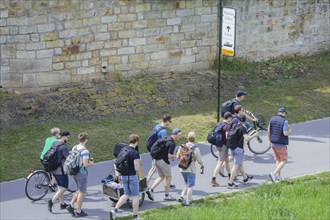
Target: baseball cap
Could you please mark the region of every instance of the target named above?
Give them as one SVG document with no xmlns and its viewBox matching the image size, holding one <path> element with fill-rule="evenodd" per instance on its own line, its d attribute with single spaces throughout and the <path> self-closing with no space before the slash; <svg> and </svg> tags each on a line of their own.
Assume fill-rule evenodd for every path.
<svg viewBox="0 0 330 220">
<path fill-rule="evenodd" d="M 238 119 L 242 122 L 245 122 L 246 120 L 246 116 L 244 115 L 239 115 Z"/>
<path fill-rule="evenodd" d="M 177 134 L 181 132 L 181 129 L 177 128 L 175 128 L 172 130 L 172 134 Z"/>
<path fill-rule="evenodd" d="M 66 136 L 70 136 L 70 132 L 68 131 L 63 131 L 60 133 L 60 137 Z"/>
<path fill-rule="evenodd" d="M 240 90 L 238 90 L 236 94 L 237 97 L 244 96 L 242 95 L 247 95 L 247 92 Z"/>
<path fill-rule="evenodd" d="M 226 112 L 224 115 L 224 118 L 227 119 L 230 117 L 233 117 L 231 113 L 230 112 Z"/>
<path fill-rule="evenodd" d="M 283 112 L 287 113 L 285 108 L 284 107 L 280 107 L 282 108 L 279 108 L 278 112 L 285 113 Z"/>
</svg>

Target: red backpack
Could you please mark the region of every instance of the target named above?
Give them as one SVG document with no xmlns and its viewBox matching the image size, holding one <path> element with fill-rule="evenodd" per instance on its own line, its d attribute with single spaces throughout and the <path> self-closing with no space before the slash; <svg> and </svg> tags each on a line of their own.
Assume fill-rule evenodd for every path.
<svg viewBox="0 0 330 220">
<path fill-rule="evenodd" d="M 178 167 L 183 169 L 187 169 L 190 165 L 192 161 L 193 157 L 193 153 L 196 146 L 194 145 L 190 148 L 189 149 L 186 145 L 182 144 L 181 147 L 181 149 L 179 155 L 179 162 Z"/>
</svg>

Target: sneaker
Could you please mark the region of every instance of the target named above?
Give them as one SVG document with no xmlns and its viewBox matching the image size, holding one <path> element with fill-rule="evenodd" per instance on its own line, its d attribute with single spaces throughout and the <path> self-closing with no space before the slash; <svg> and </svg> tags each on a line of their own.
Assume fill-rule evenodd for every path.
<svg viewBox="0 0 330 220">
<path fill-rule="evenodd" d="M 169 201 L 175 201 L 176 199 L 170 195 L 168 195 L 164 197 L 164 200 Z"/>
<path fill-rule="evenodd" d="M 272 171 L 269 175 L 272 182 L 275 182 L 277 178 L 275 174 L 274 174 Z"/>
<path fill-rule="evenodd" d="M 175 188 L 177 186 L 174 185 L 170 185 L 170 188 Z"/>
<path fill-rule="evenodd" d="M 72 215 L 73 218 L 75 215 L 74 208 L 70 205 L 67 206 L 69 207 L 66 207 L 67 211 Z"/>
<path fill-rule="evenodd" d="M 254 176 L 248 176 L 247 174 L 247 178 L 243 179 L 244 184 L 248 184 L 248 181 L 252 179 L 253 179 Z"/>
<path fill-rule="evenodd" d="M 64 204 L 60 204 L 60 209 L 66 209 L 69 205 L 65 203 Z"/>
<path fill-rule="evenodd" d="M 113 210 L 111 211 L 110 212 L 110 218 L 111 220 L 115 220 L 117 213 Z"/>
<path fill-rule="evenodd" d="M 238 187 L 239 186 L 234 183 L 230 183 L 232 184 L 228 183 L 227 188 L 230 189 L 237 189 Z"/>
<path fill-rule="evenodd" d="M 52 208 L 53 204 L 52 200 L 48 200 L 47 204 L 48 208 L 48 211 L 51 212 L 52 212 Z"/>
<path fill-rule="evenodd" d="M 277 178 L 275 182 L 281 182 L 285 180 L 282 178 Z"/>
<path fill-rule="evenodd" d="M 185 204 L 184 204 L 186 207 L 191 205 L 191 203 L 189 202 L 185 202 Z"/>
<path fill-rule="evenodd" d="M 219 186 L 219 182 L 218 184 L 217 181 L 212 179 L 211 181 L 211 185 L 214 186 L 212 187 Z"/>
<path fill-rule="evenodd" d="M 154 201 L 154 198 L 153 193 L 149 187 L 146 192 L 146 193 L 148 197 L 151 201 Z"/>
<path fill-rule="evenodd" d="M 184 197 L 182 196 L 181 196 L 176 200 L 181 203 L 184 201 Z"/>
<path fill-rule="evenodd" d="M 76 212 L 75 213 L 75 217 L 77 218 L 81 217 L 85 217 L 89 214 L 85 213 L 82 209 L 80 213 Z"/>
</svg>

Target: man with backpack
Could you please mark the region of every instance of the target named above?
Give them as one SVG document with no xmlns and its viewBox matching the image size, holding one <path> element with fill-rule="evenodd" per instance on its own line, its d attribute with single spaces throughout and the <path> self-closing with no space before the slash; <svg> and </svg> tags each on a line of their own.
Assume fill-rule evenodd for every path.
<svg viewBox="0 0 330 220">
<path fill-rule="evenodd" d="M 51 172 L 54 176 L 56 180 L 58 185 L 58 189 L 57 191 L 51 200 L 48 200 L 47 204 L 49 213 L 50 212 L 52 212 L 52 208 L 57 199 L 59 199 L 61 204 L 60 203 L 60 208 L 62 209 L 66 209 L 68 205 L 64 202 L 64 198 L 63 195 L 66 190 L 68 187 L 68 178 L 67 174 L 64 174 L 63 167 L 64 162 L 66 158 L 69 154 L 69 152 L 68 148 L 66 144 L 70 137 L 70 132 L 68 131 L 61 131 L 59 140 L 53 143 L 50 149 L 44 156 L 44 164 L 48 157 L 49 158 L 54 158 L 51 160 L 55 160 L 57 164 L 57 168 L 54 170 L 50 170 Z M 49 156 L 49 152 L 53 152 L 55 153 L 54 157 Z M 47 162 L 52 163 L 52 161 Z"/>
<path fill-rule="evenodd" d="M 159 177 L 155 180 L 151 188 L 148 189 L 146 193 L 147 193 L 149 199 L 153 201 L 154 200 L 153 196 L 153 192 L 156 187 L 165 179 L 165 193 L 164 200 L 170 200 L 168 201 L 176 200 L 169 193 L 172 176 L 171 173 L 171 169 L 169 159 L 173 159 L 176 158 L 175 150 L 176 146 L 175 141 L 180 140 L 182 134 L 180 128 L 174 128 L 171 135 L 163 139 L 159 139 L 152 147 L 150 152 L 152 157 L 156 160 L 155 163 L 158 173 Z"/>
<path fill-rule="evenodd" d="M 185 184 L 182 190 L 181 195 L 178 199 L 178 202 L 183 203 L 184 206 L 188 206 L 191 204 L 191 200 L 193 191 L 193 186 L 195 185 L 196 173 L 196 168 L 195 161 L 197 161 L 201 166 L 201 170 L 204 170 L 204 165 L 201 159 L 201 154 L 199 149 L 196 145 L 195 142 L 196 136 L 195 132 L 189 132 L 188 135 L 188 141 L 185 145 L 181 145 L 177 153 L 177 158 L 179 159 L 179 163 L 180 171 L 183 177 Z"/>
<path fill-rule="evenodd" d="M 121 150 L 117 157 L 116 162 L 116 172 L 121 171 L 121 177 L 124 189 L 124 193 L 119 199 L 114 209 L 110 213 L 110 219 L 113 220 L 115 219 L 119 209 L 127 200 L 131 195 L 133 198 L 132 204 L 133 208 L 133 219 L 143 219 L 138 216 L 139 200 L 139 180 L 137 172 L 140 168 L 140 155 L 136 149 L 139 140 L 139 136 L 135 134 L 129 135 L 129 146 L 124 146 Z"/>
<path fill-rule="evenodd" d="M 212 187 L 213 186 L 219 186 L 219 184 L 216 180 L 216 176 L 218 175 L 220 171 L 224 164 L 227 171 L 229 178 L 230 176 L 230 170 L 228 158 L 228 149 L 226 145 L 226 139 L 227 131 L 229 130 L 231 121 L 233 116 L 232 115 L 230 112 L 226 112 L 224 115 L 224 120 L 216 125 L 216 128 L 219 127 L 217 128 L 221 127 L 221 131 L 223 139 L 222 140 L 223 144 L 221 147 L 217 147 L 217 148 L 219 151 L 219 155 L 217 165 L 214 170 L 211 182 Z"/>
<path fill-rule="evenodd" d="M 234 162 L 228 184 L 227 188 L 230 189 L 234 189 L 239 187 L 234 182 L 235 177 L 238 170 L 242 173 L 243 177 L 243 180 L 244 184 L 248 184 L 246 183 L 254 177 L 252 176 L 248 176 L 245 171 L 243 166 L 244 152 L 244 141 L 248 141 L 257 136 L 258 135 L 257 131 L 253 136 L 248 135 L 247 130 L 245 126 L 246 119 L 245 115 L 242 115 L 238 116 L 238 123 L 232 123 L 230 129 L 228 130 L 227 137 L 226 145 L 231 151 L 234 158 Z"/>
<path fill-rule="evenodd" d="M 78 136 L 79 144 L 74 146 L 72 150 L 73 152 L 77 150 L 76 156 L 80 158 L 77 159 L 79 160 L 78 165 L 79 169 L 77 173 L 73 175 L 73 179 L 75 180 L 78 189 L 73 196 L 69 206 L 67 208 L 68 212 L 73 216 L 71 217 L 83 217 L 87 216 L 87 212 L 86 214 L 82 209 L 81 210 L 84 197 L 87 190 L 87 188 L 88 172 L 86 168 L 91 166 L 94 165 L 94 160 L 90 157 L 90 153 L 89 152 L 86 148 L 86 144 L 88 140 L 88 136 L 87 133 L 80 133 Z M 77 203 L 77 208 L 75 212 L 74 210 L 74 204 Z M 67 159 L 65 163 L 68 161 Z M 70 155 L 69 157 L 66 158 L 70 158 Z"/>
<path fill-rule="evenodd" d="M 170 125 L 172 116 L 165 114 L 162 119 L 162 121 L 161 123 L 156 125 L 150 133 L 149 132 L 147 143 L 147 148 L 149 152 L 152 145 L 159 139 L 167 137 L 168 134 L 166 128 Z M 149 171 L 148 172 L 147 179 L 148 183 L 149 181 L 156 170 L 155 162 L 154 158 L 152 161 L 152 165 Z"/>
<path fill-rule="evenodd" d="M 289 143 L 289 139 L 288 137 L 291 132 L 291 127 L 290 129 L 288 121 L 285 117 L 287 113 L 285 108 L 279 108 L 278 113 L 278 115 L 272 117 L 269 123 L 268 130 L 268 136 L 271 143 L 274 154 L 276 165 L 275 170 L 269 174 L 270 177 L 272 182 L 279 182 L 283 180 L 281 175 L 281 171 L 286 164 L 287 162 L 288 155 L 287 146 Z"/>
</svg>

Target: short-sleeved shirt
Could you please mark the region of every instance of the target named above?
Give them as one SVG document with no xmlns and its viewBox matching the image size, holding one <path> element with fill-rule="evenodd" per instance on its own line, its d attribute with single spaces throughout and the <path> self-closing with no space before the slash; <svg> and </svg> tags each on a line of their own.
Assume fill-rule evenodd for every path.
<svg viewBox="0 0 330 220">
<path fill-rule="evenodd" d="M 246 127 L 245 127 L 242 125 L 241 125 L 237 132 L 238 132 L 238 137 L 239 139 L 237 148 L 238 147 L 243 148 L 244 146 L 244 137 L 243 137 L 246 133 L 247 135 L 247 131 Z"/>
<path fill-rule="evenodd" d="M 57 157 L 60 158 L 61 158 L 61 164 L 62 166 L 59 166 L 56 170 L 52 171 L 53 174 L 62 175 L 63 175 L 62 168 L 64 163 L 66 158 L 69 154 L 69 152 L 68 148 L 66 144 L 60 141 L 57 141 L 53 143 L 52 148 L 54 144 L 54 148 L 55 147 L 59 145 L 61 145 L 57 150 Z"/>
<path fill-rule="evenodd" d="M 134 160 L 139 159 L 140 159 L 140 156 L 137 150 L 130 146 L 126 146 L 128 147 L 124 147 L 130 149 L 129 154 L 128 167 L 129 165 L 129 172 L 128 176 L 131 176 L 136 175 L 136 172 L 134 164 Z"/>
<path fill-rule="evenodd" d="M 158 139 L 167 137 L 168 134 L 166 128 L 160 124 L 158 124 L 153 128 L 157 130 L 161 129 L 158 133 L 157 135 Z"/>
<path fill-rule="evenodd" d="M 54 137 L 48 137 L 45 141 L 44 147 L 41 153 L 40 158 L 42 161 L 44 157 L 44 156 L 51 147 L 54 142 L 58 141 L 59 140 Z"/>
<path fill-rule="evenodd" d="M 90 158 L 90 154 L 88 150 L 87 151 L 86 147 L 80 144 L 77 145 L 72 148 L 73 151 L 74 148 L 79 151 L 80 150 L 82 150 L 81 152 L 80 155 L 80 163 L 83 164 L 83 160 L 85 159 L 89 159 Z M 79 171 L 79 172 L 83 174 L 87 174 L 87 169 L 83 166 L 82 166 Z M 81 149 L 85 149 L 83 150 Z"/>
<path fill-rule="evenodd" d="M 162 153 L 160 157 L 162 159 L 168 164 L 170 164 L 168 157 L 168 154 L 174 154 L 174 153 L 176 146 L 176 145 L 172 137 L 170 136 L 167 137 L 168 140 L 166 144 L 165 145 L 166 150 L 162 151 Z"/>
</svg>

